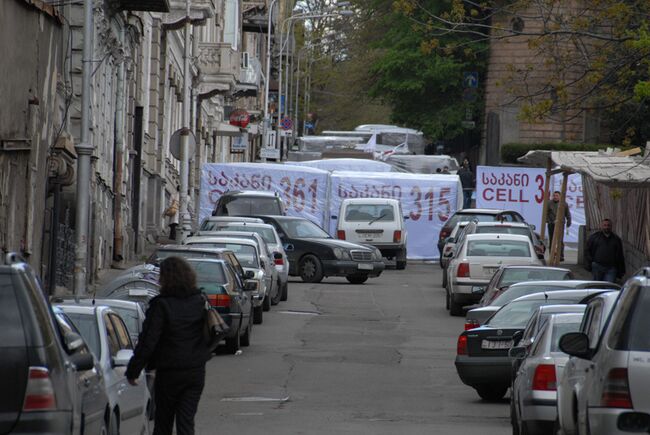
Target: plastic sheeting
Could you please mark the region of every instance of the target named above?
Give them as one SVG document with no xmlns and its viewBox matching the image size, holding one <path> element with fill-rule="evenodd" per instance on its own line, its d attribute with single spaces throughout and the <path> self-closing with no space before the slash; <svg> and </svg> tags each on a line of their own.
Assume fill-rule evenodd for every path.
<svg viewBox="0 0 650 435">
<path fill-rule="evenodd" d="M 227 191 L 236 190 L 252 190 L 277 192 L 283 201 L 287 210 L 288 215 L 304 217 L 321 226 L 325 224 L 325 217 L 328 212 L 328 189 L 329 173 L 315 168 L 269 163 L 226 163 L 222 164 L 204 164 L 202 170 L 199 213 L 199 224 L 205 218 L 211 215 L 220 196 Z"/>
<path fill-rule="evenodd" d="M 385 173 L 334 171 L 330 178 L 330 209 L 338 216 L 342 199 L 353 198 L 391 198 L 400 200 L 404 214 L 410 218 L 405 221 L 407 232 L 407 256 L 411 259 L 437 259 L 439 255 L 436 243 L 439 232 L 446 221 L 457 209 L 462 198 L 462 190 L 458 177 L 454 175 L 434 175 L 395 173 L 387 177 Z M 330 220 L 329 234 L 336 234 L 336 220 Z"/>
<path fill-rule="evenodd" d="M 340 158 L 336 159 L 315 160 L 292 163 L 292 165 L 302 166 L 306 166 L 332 172 L 333 171 L 347 171 L 370 172 L 389 172 L 394 171 L 393 167 L 389 164 L 373 160 L 348 158 Z"/>
<path fill-rule="evenodd" d="M 459 166 L 455 158 L 445 155 L 391 155 L 386 160 L 386 162 L 397 168 L 406 172 L 425 174 L 436 174 L 436 170 L 438 169 L 442 170 L 445 166 L 448 166 L 450 172 L 455 174 Z"/>
</svg>

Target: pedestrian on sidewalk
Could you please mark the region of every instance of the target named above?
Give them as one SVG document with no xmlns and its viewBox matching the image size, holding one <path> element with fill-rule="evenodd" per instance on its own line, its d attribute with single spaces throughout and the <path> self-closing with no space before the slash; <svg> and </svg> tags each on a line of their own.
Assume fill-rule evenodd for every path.
<svg viewBox="0 0 650 435">
<path fill-rule="evenodd" d="M 474 174 L 471 169 L 469 159 L 464 157 L 461 168 L 456 172 L 460 179 L 463 190 L 464 201 L 463 202 L 463 208 L 471 208 L 471 199 L 474 188 L 475 180 Z"/>
<path fill-rule="evenodd" d="M 193 435 L 195 415 L 205 382 L 205 366 L 211 355 L 203 334 L 205 311 L 205 301 L 196 284 L 196 276 L 189 263 L 178 257 L 168 257 L 160 263 L 160 295 L 150 301 L 142 331 L 132 357 L 126 371 L 126 378 L 131 385 L 136 385 L 139 374 L 145 367 L 156 370 L 154 385 L 154 398 L 156 409 L 153 435 L 171 435 L 175 420 L 177 435 Z"/>
<path fill-rule="evenodd" d="M 588 263 L 591 267 L 592 276 L 594 280 L 615 282 L 617 278 L 622 278 L 625 273 L 625 263 L 621 238 L 612 232 L 612 221 L 607 218 L 602 220 L 601 230 L 591 235 L 587 242 L 587 247 Z"/>
<path fill-rule="evenodd" d="M 179 197 L 180 185 L 175 192 L 172 197 L 170 206 L 164 211 L 163 216 L 167 216 L 169 219 L 169 229 L 170 227 L 169 238 L 172 240 L 176 240 L 176 229 L 179 223 L 179 208 L 180 204 L 179 201 Z"/>
<path fill-rule="evenodd" d="M 561 193 L 558 191 L 554 191 L 552 201 L 549 201 L 547 207 L 547 224 L 549 239 L 549 248 L 552 242 L 555 231 L 555 224 L 559 208 Z M 569 207 L 565 200 L 564 205 L 564 217 L 566 228 L 570 227 L 572 222 Z M 564 261 L 564 244 L 562 240 L 560 249 L 561 256 L 560 261 Z"/>
</svg>

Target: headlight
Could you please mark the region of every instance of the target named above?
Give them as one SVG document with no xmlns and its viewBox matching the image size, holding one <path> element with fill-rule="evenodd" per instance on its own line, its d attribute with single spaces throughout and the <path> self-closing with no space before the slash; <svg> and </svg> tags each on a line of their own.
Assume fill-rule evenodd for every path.
<svg viewBox="0 0 650 435">
<path fill-rule="evenodd" d="M 345 249 L 337 247 L 335 247 L 334 249 L 333 247 L 333 252 L 336 258 L 339 259 L 346 260 L 350 260 L 351 258 L 349 252 Z"/>
<path fill-rule="evenodd" d="M 382 255 L 379 249 L 375 248 L 373 251 L 373 260 L 382 260 Z"/>
</svg>

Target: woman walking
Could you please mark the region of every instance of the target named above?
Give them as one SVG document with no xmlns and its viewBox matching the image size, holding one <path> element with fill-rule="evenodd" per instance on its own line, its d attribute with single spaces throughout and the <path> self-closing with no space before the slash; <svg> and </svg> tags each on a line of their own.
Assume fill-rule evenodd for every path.
<svg viewBox="0 0 650 435">
<path fill-rule="evenodd" d="M 126 376 L 130 384 L 135 385 L 140 372 L 146 367 L 156 370 L 154 386 L 155 414 L 154 435 L 171 435 L 175 419 L 177 435 L 194 435 L 194 419 L 205 382 L 205 365 L 212 355 L 203 337 L 205 302 L 196 285 L 196 276 L 190 265 L 183 259 L 176 257 L 169 257 L 160 263 L 160 295 L 151 300 L 149 306 L 137 346 L 127 368 Z"/>
</svg>

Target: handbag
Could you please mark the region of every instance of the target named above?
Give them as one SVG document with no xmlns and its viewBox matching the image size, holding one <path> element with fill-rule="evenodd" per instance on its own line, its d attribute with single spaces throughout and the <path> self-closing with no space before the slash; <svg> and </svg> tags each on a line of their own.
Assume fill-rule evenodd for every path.
<svg viewBox="0 0 650 435">
<path fill-rule="evenodd" d="M 230 329 L 228 325 L 219 314 L 210 304 L 206 294 L 202 293 L 205 303 L 204 308 L 205 312 L 204 327 L 204 338 L 210 350 L 213 351 L 221 340 L 226 337 Z"/>
</svg>

